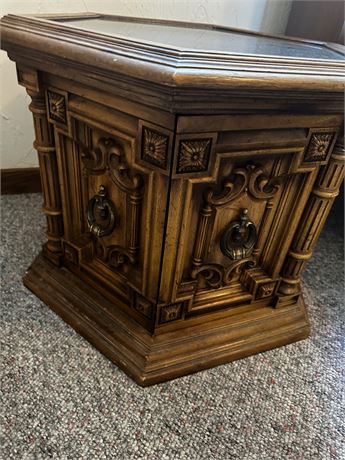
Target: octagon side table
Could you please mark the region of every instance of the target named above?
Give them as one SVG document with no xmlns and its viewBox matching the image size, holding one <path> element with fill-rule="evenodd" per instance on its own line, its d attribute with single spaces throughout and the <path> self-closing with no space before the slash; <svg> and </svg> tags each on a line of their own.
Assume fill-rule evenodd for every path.
<svg viewBox="0 0 345 460">
<path fill-rule="evenodd" d="M 47 242 L 24 276 L 25 285 L 140 385 L 150 385 L 306 338 L 310 330 L 300 285 L 301 273 L 312 252 L 344 176 L 343 113 L 344 47 L 215 26 L 91 14 L 38 16 L 10 15 L 1 18 L 1 46 L 17 66 L 18 81 L 30 94 L 44 199 L 43 209 L 47 219 Z"/>
</svg>

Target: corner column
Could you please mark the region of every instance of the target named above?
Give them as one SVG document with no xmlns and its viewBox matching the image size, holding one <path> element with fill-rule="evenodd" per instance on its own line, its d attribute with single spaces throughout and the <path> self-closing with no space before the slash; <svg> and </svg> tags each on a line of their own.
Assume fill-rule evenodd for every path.
<svg viewBox="0 0 345 460">
<path fill-rule="evenodd" d="M 282 269 L 282 281 L 280 285 L 279 292 L 285 295 L 289 295 L 298 293 L 300 289 L 300 276 L 304 268 L 305 264 L 311 257 L 315 246 L 321 231 L 324 225 L 334 200 L 338 194 L 340 186 L 344 177 L 345 163 L 344 139 L 342 135 L 338 139 L 331 156 L 329 163 L 321 168 L 303 214 L 295 236 Z"/>
<path fill-rule="evenodd" d="M 43 251 L 44 255 L 57 265 L 59 265 L 62 253 L 62 247 L 61 238 L 63 234 L 63 229 L 62 210 L 56 153 L 53 129 L 48 120 L 47 115 L 44 92 L 27 89 L 27 92 L 32 100 L 29 108 L 33 115 L 35 134 L 34 148 L 37 150 L 38 154 L 43 196 L 43 210 L 47 219 L 47 241 L 43 246 Z"/>
</svg>

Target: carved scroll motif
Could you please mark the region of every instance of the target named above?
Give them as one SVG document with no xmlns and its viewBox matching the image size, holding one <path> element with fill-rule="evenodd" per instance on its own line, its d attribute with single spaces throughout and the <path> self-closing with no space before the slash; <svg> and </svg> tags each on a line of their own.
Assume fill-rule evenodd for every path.
<svg viewBox="0 0 345 460">
<path fill-rule="evenodd" d="M 81 154 L 81 158 L 83 162 L 84 169 L 83 171 L 85 175 L 98 175 L 106 173 L 107 149 L 105 144 L 105 140 L 101 139 L 97 144 L 96 148 L 89 148 L 83 145 L 82 146 Z"/>
<path fill-rule="evenodd" d="M 110 266 L 114 268 L 119 268 L 122 264 L 127 263 L 135 264 L 136 260 L 130 252 L 130 251 L 118 245 L 105 246 L 99 241 L 97 241 L 96 246 L 96 254 L 101 260 L 105 262 Z"/>
<path fill-rule="evenodd" d="M 109 138 L 101 138 L 94 149 L 82 145 L 82 158 L 84 166 L 84 172 L 91 175 L 96 175 L 107 174 L 118 188 L 128 195 L 129 205 L 129 224 L 128 247 L 124 248 L 120 246 L 111 246 L 105 249 L 105 255 L 101 258 L 106 261 L 111 266 L 116 268 L 125 263 L 136 264 L 139 250 L 139 230 L 141 210 L 143 195 L 142 189 L 143 183 L 142 177 L 138 174 L 133 174 L 125 158 L 125 153 L 122 146 L 113 139 Z"/>
<path fill-rule="evenodd" d="M 255 267 L 256 263 L 253 258 L 246 258 L 241 260 L 235 261 L 226 267 L 219 264 L 204 264 L 197 268 L 193 268 L 191 275 L 191 279 L 197 279 L 199 275 L 203 276 L 206 282 L 206 284 L 213 288 L 219 288 L 224 285 L 229 285 L 234 280 L 235 276 L 239 274 L 241 270 L 244 266 L 251 268 Z"/>
<path fill-rule="evenodd" d="M 278 178 L 270 179 L 265 171 L 263 167 L 250 163 L 244 168 L 235 168 L 229 179 L 224 182 L 222 191 L 218 196 L 212 189 L 207 191 L 204 196 L 205 202 L 216 207 L 220 207 L 224 206 L 238 198 L 245 193 L 252 195 L 255 199 L 267 199 L 274 196 L 278 189 Z"/>
<path fill-rule="evenodd" d="M 235 168 L 229 178 L 224 182 L 222 191 L 218 194 L 212 189 L 207 190 L 204 194 L 204 204 L 200 212 L 200 214 L 192 262 L 191 278 L 194 279 L 201 275 L 209 286 L 215 288 L 230 284 L 234 278 L 244 266 L 252 267 L 256 264 L 253 257 L 246 257 L 241 260 L 234 261 L 229 266 L 225 267 L 218 264 L 203 264 L 203 261 L 211 219 L 217 207 L 221 208 L 245 194 L 251 195 L 254 199 L 261 200 L 266 200 L 272 198 L 279 189 L 279 178 L 269 178 L 264 168 L 254 164 L 250 163 L 244 167 Z"/>
</svg>

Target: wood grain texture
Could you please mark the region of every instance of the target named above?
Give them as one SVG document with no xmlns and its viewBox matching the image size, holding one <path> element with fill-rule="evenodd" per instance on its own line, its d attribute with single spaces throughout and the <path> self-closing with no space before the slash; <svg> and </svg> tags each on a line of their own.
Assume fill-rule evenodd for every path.
<svg viewBox="0 0 345 460">
<path fill-rule="evenodd" d="M 24 284 L 57 313 L 69 324 L 123 370 L 141 386 L 147 386 L 215 366 L 306 338 L 309 333 L 309 326 L 302 297 L 295 303 L 279 310 L 262 308 L 252 312 L 240 312 L 229 320 L 220 318 L 210 323 L 205 322 L 203 326 L 172 336 L 168 333 L 156 337 L 151 335 L 138 324 L 119 312 L 114 311 L 114 304 L 95 292 L 90 291 L 88 285 L 81 282 L 79 278 L 72 275 L 65 269 L 59 269 L 40 255 L 34 262 L 24 277 Z"/>
<path fill-rule="evenodd" d="M 33 264 L 24 278 L 25 284 L 70 324 L 142 385 L 149 385 L 301 339 L 308 335 L 309 328 L 300 287 L 301 276 L 344 176 L 342 89 L 344 83 L 343 64 L 333 61 L 318 62 L 285 58 L 213 55 L 205 52 L 178 52 L 153 44 L 136 44 L 75 29 L 44 19 L 8 16 L 1 22 L 4 35 L 2 45 L 16 62 L 19 82 L 30 94 L 39 158 L 48 231 L 43 253 Z"/>
<path fill-rule="evenodd" d="M 81 29 L 72 29 L 62 22 L 55 22 L 48 19 L 9 15 L 1 19 L 2 47 L 12 54 L 17 49 L 23 57 L 23 44 L 34 52 L 30 55 L 30 62 L 36 62 L 35 68 L 43 69 L 43 66 L 57 64 L 62 66 L 67 52 L 73 52 L 73 60 L 65 70 L 68 75 L 79 68 L 80 78 L 84 77 L 83 68 L 89 76 L 92 71 L 99 74 L 100 69 L 105 78 L 113 79 L 120 74 L 122 83 L 126 81 L 140 83 L 137 78 L 140 73 L 140 80 L 148 81 L 163 89 L 172 88 L 182 90 L 191 86 L 197 89 L 237 89 L 251 90 L 255 89 L 270 90 L 280 83 L 284 90 L 306 91 L 319 90 L 329 91 L 340 90 L 344 87 L 344 62 L 329 60 L 326 65 L 317 59 L 290 58 L 275 56 L 216 53 L 204 51 L 190 51 L 167 46 L 163 47 L 158 44 L 145 44 Z M 101 15 L 105 18 L 145 23 L 146 22 L 158 24 L 162 21 L 149 20 Z M 203 24 L 195 24 L 205 30 L 230 31 L 235 29 Z M 171 24 L 184 26 L 186 24 L 172 21 L 163 21 L 167 25 Z M 303 40 L 284 38 L 286 42 L 290 40 L 304 42 Z M 327 43 L 313 42 L 327 48 Z M 97 62 L 98 71 L 92 66 L 92 62 Z M 133 53 L 137 55 L 135 61 L 131 57 Z M 229 72 L 233 72 L 231 80 L 228 78 Z"/>
<path fill-rule="evenodd" d="M 16 168 L 14 169 L 3 169 L 0 171 L 1 175 L 1 194 L 10 194 L 33 193 L 37 193 L 42 192 L 41 181 L 40 176 L 40 172 L 39 168 Z"/>
</svg>

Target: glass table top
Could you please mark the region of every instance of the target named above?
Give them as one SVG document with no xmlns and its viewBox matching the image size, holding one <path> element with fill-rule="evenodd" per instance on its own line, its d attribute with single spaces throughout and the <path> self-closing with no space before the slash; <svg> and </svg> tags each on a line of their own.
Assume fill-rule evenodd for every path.
<svg viewBox="0 0 345 460">
<path fill-rule="evenodd" d="M 153 43 L 157 45 L 175 48 L 183 50 L 190 50 L 210 52 L 243 54 L 277 56 L 294 58 L 336 60 L 345 60 L 345 56 L 322 45 L 305 43 L 287 40 L 283 38 L 271 38 L 239 31 L 227 31 L 211 29 L 207 26 L 203 27 L 199 25 L 192 26 L 191 24 L 185 26 L 181 24 L 174 25 L 161 23 L 138 22 L 134 21 L 105 18 L 65 19 L 54 19 L 54 21 L 63 22 L 67 25 L 94 32 L 137 41 Z"/>
</svg>

